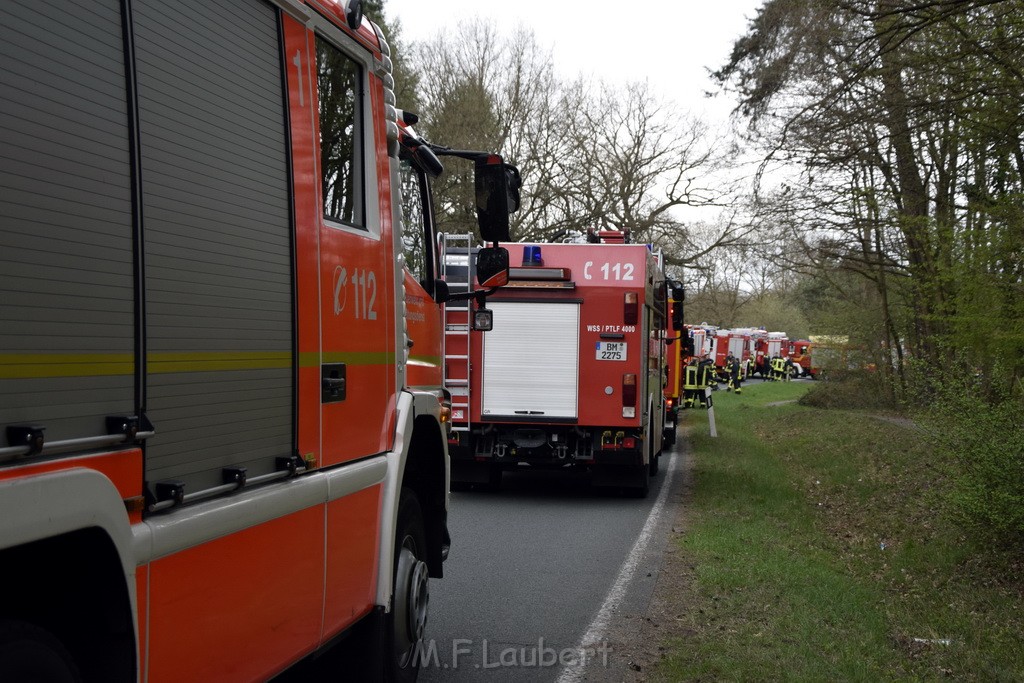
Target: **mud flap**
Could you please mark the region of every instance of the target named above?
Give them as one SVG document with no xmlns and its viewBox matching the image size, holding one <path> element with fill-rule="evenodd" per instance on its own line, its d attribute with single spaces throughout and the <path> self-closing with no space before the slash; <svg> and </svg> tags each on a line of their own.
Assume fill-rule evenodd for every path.
<svg viewBox="0 0 1024 683">
<path fill-rule="evenodd" d="M 615 464 L 595 465 L 592 470 L 591 477 L 591 485 L 595 487 L 642 487 L 649 477 L 648 466 L 641 465 L 639 459 L 637 464 Z"/>
<path fill-rule="evenodd" d="M 498 463 L 491 461 L 480 462 L 476 461 L 460 460 L 451 462 L 451 491 L 464 490 L 471 485 L 484 488 L 495 492 L 500 488 L 502 476 L 502 469 Z"/>
</svg>

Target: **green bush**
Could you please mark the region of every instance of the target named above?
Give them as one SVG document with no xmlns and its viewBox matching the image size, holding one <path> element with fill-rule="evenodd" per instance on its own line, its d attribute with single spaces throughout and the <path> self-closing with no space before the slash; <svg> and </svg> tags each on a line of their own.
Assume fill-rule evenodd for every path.
<svg viewBox="0 0 1024 683">
<path fill-rule="evenodd" d="M 1007 387 L 998 387 L 970 367 L 951 367 L 942 372 L 928 371 L 923 365 L 911 363 L 908 368 L 908 391 L 904 406 L 914 413 L 918 422 L 935 446 L 936 462 L 927 466 L 941 465 L 949 484 L 948 509 L 957 520 L 981 539 L 1003 546 L 1024 546 L 1024 401 Z M 823 409 L 849 409 L 888 410 L 896 407 L 880 377 L 873 372 L 853 371 L 818 383 L 799 400 L 800 404 Z"/>
<path fill-rule="evenodd" d="M 878 373 L 863 371 L 847 371 L 840 374 L 834 373 L 827 379 L 818 382 L 798 401 L 801 405 L 826 409 L 857 409 L 888 410 L 896 407 Z"/>
<path fill-rule="evenodd" d="M 942 460 L 949 466 L 951 482 L 951 501 L 954 512 L 968 526 L 976 532 L 1001 545 L 1024 546 L 1024 405 L 1018 398 L 1006 395 L 987 401 L 981 398 L 983 391 L 972 376 L 959 373 L 959 379 L 947 379 L 937 386 L 932 386 L 931 402 L 921 418 L 922 425 L 933 436 Z"/>
</svg>

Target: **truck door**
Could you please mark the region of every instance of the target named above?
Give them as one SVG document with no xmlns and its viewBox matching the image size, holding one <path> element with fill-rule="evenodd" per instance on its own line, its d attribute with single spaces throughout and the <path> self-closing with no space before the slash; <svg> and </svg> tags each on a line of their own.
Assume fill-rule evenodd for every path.
<svg viewBox="0 0 1024 683">
<path fill-rule="evenodd" d="M 383 106 L 371 107 L 371 100 L 383 97 L 380 82 L 370 78 L 370 54 L 338 31 L 326 25 L 318 28 L 316 39 L 320 199 L 322 212 L 319 217 L 321 382 L 322 462 L 324 466 L 386 451 L 392 426 L 388 417 L 395 386 L 394 285 L 390 254 L 390 225 L 381 225 L 391 217 L 390 199 L 377 193 L 380 177 L 388 171 L 383 123 L 374 121 L 371 111 L 383 111 Z"/>
</svg>

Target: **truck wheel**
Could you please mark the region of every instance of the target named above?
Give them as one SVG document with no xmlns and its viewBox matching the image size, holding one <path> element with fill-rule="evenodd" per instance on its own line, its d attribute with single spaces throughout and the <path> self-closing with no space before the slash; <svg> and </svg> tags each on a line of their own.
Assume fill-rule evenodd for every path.
<svg viewBox="0 0 1024 683">
<path fill-rule="evenodd" d="M 674 433 L 670 431 L 665 431 L 663 435 L 663 446 L 671 448 L 674 444 Z"/>
<path fill-rule="evenodd" d="M 396 528 L 392 608 L 386 620 L 386 633 L 390 642 L 386 650 L 386 680 L 390 682 L 412 683 L 417 678 L 423 652 L 423 639 L 428 613 L 429 594 L 428 587 L 428 570 L 425 560 L 427 553 L 423 515 L 417 496 L 411 489 L 402 487 Z"/>
<path fill-rule="evenodd" d="M 82 680 L 74 661 L 59 640 L 47 631 L 31 623 L 14 620 L 0 620 L 0 679 L 6 682 L 19 683 L 77 683 Z"/>
<path fill-rule="evenodd" d="M 660 460 L 661 451 L 653 452 L 654 446 L 654 431 L 652 427 L 650 431 L 650 448 L 652 451 L 649 457 L 649 476 L 654 477 L 658 473 Z"/>
</svg>

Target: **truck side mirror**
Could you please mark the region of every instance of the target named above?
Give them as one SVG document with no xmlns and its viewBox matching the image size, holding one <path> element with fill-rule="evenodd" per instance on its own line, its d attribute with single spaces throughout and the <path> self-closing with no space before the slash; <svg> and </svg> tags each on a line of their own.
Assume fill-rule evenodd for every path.
<svg viewBox="0 0 1024 683">
<path fill-rule="evenodd" d="M 435 302 L 442 304 L 448 302 L 451 296 L 448 282 L 439 278 L 433 281 L 433 297 Z"/>
<path fill-rule="evenodd" d="M 666 332 L 669 328 L 670 311 L 667 309 L 668 305 L 668 286 L 666 281 L 663 281 L 656 286 L 654 294 L 655 304 L 657 313 L 656 318 L 657 329 Z"/>
<path fill-rule="evenodd" d="M 504 163 L 498 155 L 488 155 L 475 159 L 475 186 L 478 223 L 481 237 L 488 242 L 509 241 L 509 215 L 519 209 L 520 201 L 521 176 L 516 166 Z"/>
<path fill-rule="evenodd" d="M 504 286 L 509 282 L 509 251 L 502 247 L 483 247 L 476 254 L 476 271 L 477 279 L 481 287 L 488 289 Z"/>
<path fill-rule="evenodd" d="M 681 282 L 677 281 L 670 282 L 672 304 L 671 305 L 671 316 L 674 329 L 682 329 L 683 325 L 684 313 L 683 302 L 685 299 L 685 290 Z"/>
</svg>

